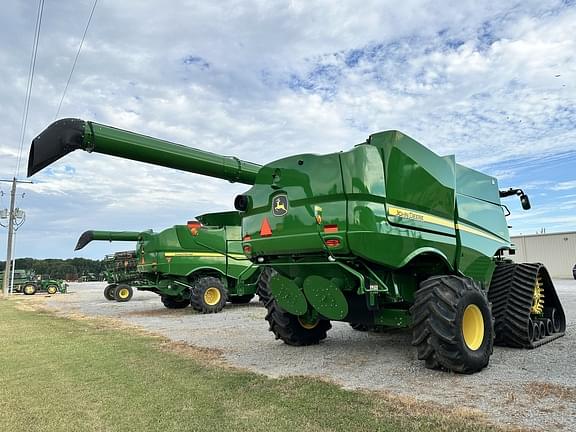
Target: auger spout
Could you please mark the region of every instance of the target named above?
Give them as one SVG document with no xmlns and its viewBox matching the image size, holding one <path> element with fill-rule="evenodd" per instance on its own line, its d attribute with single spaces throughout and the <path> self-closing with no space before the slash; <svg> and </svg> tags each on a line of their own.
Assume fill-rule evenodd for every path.
<svg viewBox="0 0 576 432">
<path fill-rule="evenodd" d="M 107 241 L 138 241 L 141 235 L 141 232 L 121 231 L 97 231 L 91 230 L 83 233 L 78 240 L 75 250 L 79 250 L 83 248 L 92 241 L 96 240 Z"/>
<path fill-rule="evenodd" d="M 153 164 L 245 184 L 254 184 L 255 177 L 261 167 L 260 165 L 244 161 L 232 156 L 224 156 L 192 148 L 167 141 L 88 121 L 68 118 L 59 120 L 51 124 L 32 141 L 28 164 L 28 176 L 31 176 L 74 150 L 80 149 Z"/>
</svg>

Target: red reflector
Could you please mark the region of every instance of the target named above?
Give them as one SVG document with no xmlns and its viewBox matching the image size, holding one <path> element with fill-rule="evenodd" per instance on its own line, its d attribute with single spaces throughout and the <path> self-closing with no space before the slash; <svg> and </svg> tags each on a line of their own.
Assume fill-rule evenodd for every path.
<svg viewBox="0 0 576 432">
<path fill-rule="evenodd" d="M 331 225 L 325 225 L 324 228 L 324 232 L 326 233 L 330 233 L 337 232 L 338 230 L 338 226 L 335 224 Z"/>
<path fill-rule="evenodd" d="M 251 254 L 252 250 L 251 246 L 249 245 L 245 245 L 244 247 L 243 245 L 243 250 L 246 255 L 247 255 Z"/>
<path fill-rule="evenodd" d="M 325 242 L 328 247 L 336 247 L 340 246 L 340 240 L 336 239 L 329 239 L 325 241 Z"/>
<path fill-rule="evenodd" d="M 260 235 L 263 237 L 267 237 L 272 235 L 272 231 L 269 223 L 268 218 L 264 218 L 261 225 Z"/>
</svg>

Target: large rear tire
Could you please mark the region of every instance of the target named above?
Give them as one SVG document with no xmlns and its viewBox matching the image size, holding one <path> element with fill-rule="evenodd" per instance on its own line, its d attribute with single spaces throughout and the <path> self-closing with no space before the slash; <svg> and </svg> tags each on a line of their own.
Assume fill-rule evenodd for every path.
<svg viewBox="0 0 576 432">
<path fill-rule="evenodd" d="M 181 309 L 185 308 L 190 304 L 190 300 L 188 299 L 183 299 L 167 296 L 161 296 L 161 301 L 166 308 L 171 309 Z"/>
<path fill-rule="evenodd" d="M 103 293 L 106 300 L 111 301 L 115 300 L 114 296 L 114 292 L 117 285 L 118 284 L 110 284 L 106 286 Z"/>
<path fill-rule="evenodd" d="M 469 374 L 479 371 L 488 365 L 493 350 L 494 336 L 493 318 L 486 295 L 477 283 L 470 279 L 456 276 L 435 276 L 422 282 L 415 296 L 415 302 L 410 311 L 414 319 L 412 344 L 417 347 L 418 358 L 425 361 L 426 367 L 433 369 L 442 368 L 453 372 Z"/>
<path fill-rule="evenodd" d="M 22 292 L 26 295 L 33 295 L 37 292 L 37 288 L 36 284 L 30 282 L 25 284 L 24 284 L 22 288 Z"/>
<path fill-rule="evenodd" d="M 283 310 L 276 302 L 272 296 L 268 283 L 273 273 L 273 270 L 262 274 L 259 285 L 259 294 L 261 299 L 265 299 L 265 305 L 267 309 L 267 314 L 265 318 L 269 323 L 269 330 L 273 332 L 276 339 L 281 339 L 284 343 L 294 346 L 305 346 L 319 344 L 319 342 L 327 337 L 327 331 L 332 327 L 329 320 L 319 319 L 309 322 L 300 317 L 291 314 Z"/>
<path fill-rule="evenodd" d="M 117 302 L 127 302 L 131 299 L 133 295 L 133 291 L 132 287 L 126 284 L 118 284 L 114 290 L 114 297 Z"/>
<path fill-rule="evenodd" d="M 201 277 L 194 282 L 191 293 L 190 303 L 193 309 L 204 314 L 220 312 L 224 307 L 228 298 L 228 293 L 220 279 L 216 277 L 208 276 L 206 277 Z"/>
</svg>

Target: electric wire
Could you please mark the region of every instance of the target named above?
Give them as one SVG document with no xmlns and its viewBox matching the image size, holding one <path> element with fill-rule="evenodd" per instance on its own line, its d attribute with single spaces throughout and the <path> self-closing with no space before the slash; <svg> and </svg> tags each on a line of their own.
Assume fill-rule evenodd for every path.
<svg viewBox="0 0 576 432">
<path fill-rule="evenodd" d="M 20 145 L 15 173 L 15 177 L 18 177 L 21 163 L 25 135 L 27 124 L 34 78 L 39 41 L 41 27 L 44 7 L 44 0 L 39 0 L 35 30 L 28 76 L 28 82 L 26 92 L 24 108 L 22 119 L 20 138 Z"/>
<path fill-rule="evenodd" d="M 81 41 L 79 46 L 67 81 L 61 98 L 58 107 L 57 111 L 54 117 L 54 121 L 58 117 L 66 94 L 74 72 L 81 51 L 94 13 L 96 7 L 99 0 L 95 0 L 90 13 Z"/>
</svg>

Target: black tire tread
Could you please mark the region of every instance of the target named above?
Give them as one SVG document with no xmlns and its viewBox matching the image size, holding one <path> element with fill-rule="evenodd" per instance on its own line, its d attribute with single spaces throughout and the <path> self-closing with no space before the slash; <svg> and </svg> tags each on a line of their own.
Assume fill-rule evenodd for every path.
<svg viewBox="0 0 576 432">
<path fill-rule="evenodd" d="M 434 276 L 422 282 L 416 294 L 414 303 L 410 310 L 413 320 L 413 337 L 412 344 L 417 347 L 418 359 L 424 360 L 427 368 L 434 369 L 442 368 L 459 373 L 473 373 L 487 366 L 493 347 L 493 321 L 491 316 L 488 317 L 492 331 L 487 337 L 489 338 L 485 344 L 482 360 L 480 364 L 470 364 L 462 352 L 459 342 L 461 330 L 457 322 L 457 305 L 462 296 L 468 292 L 476 292 L 486 299 L 485 293 L 476 283 L 469 279 L 455 276 Z M 486 305 L 489 312 L 489 304 L 486 300 Z"/>
<path fill-rule="evenodd" d="M 329 320 L 321 319 L 313 329 L 306 329 L 299 324 L 298 317 L 283 310 L 276 302 L 272 296 L 269 286 L 269 282 L 274 273 L 274 270 L 268 271 L 264 270 L 260 278 L 259 283 L 258 292 L 261 300 L 264 299 L 264 304 L 267 310 L 266 319 L 269 324 L 269 329 L 275 336 L 275 338 L 281 340 L 288 345 L 295 346 L 306 346 L 318 344 L 327 337 L 327 332 L 332 326 Z"/>
</svg>

